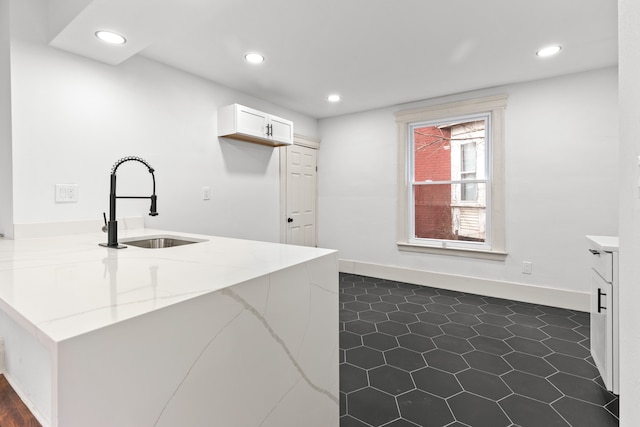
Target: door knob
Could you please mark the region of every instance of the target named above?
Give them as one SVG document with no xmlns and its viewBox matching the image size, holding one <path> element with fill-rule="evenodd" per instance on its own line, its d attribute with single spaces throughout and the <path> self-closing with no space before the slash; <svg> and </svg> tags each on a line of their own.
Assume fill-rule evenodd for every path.
<svg viewBox="0 0 640 427">
<path fill-rule="evenodd" d="M 293 218 L 290 218 L 290 216 L 287 220 L 288 224 L 289 223 L 293 222 Z"/>
</svg>

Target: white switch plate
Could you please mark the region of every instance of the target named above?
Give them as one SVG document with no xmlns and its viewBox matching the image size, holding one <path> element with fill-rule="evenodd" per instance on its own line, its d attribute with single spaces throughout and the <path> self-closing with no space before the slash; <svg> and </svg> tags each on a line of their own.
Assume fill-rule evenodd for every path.
<svg viewBox="0 0 640 427">
<path fill-rule="evenodd" d="M 55 184 L 55 202 L 59 203 L 78 202 L 78 191 L 79 187 L 78 184 Z"/>
<path fill-rule="evenodd" d="M 532 272 L 532 262 L 530 262 L 524 261 L 522 265 L 522 273 L 525 274 L 531 274 Z"/>
</svg>

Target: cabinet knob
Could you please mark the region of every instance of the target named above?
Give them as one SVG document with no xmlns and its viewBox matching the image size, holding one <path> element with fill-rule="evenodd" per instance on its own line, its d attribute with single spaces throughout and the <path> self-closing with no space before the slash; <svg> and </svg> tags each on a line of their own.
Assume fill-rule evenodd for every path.
<svg viewBox="0 0 640 427">
<path fill-rule="evenodd" d="M 293 222 L 293 218 L 290 218 L 290 216 L 287 220 L 288 224 L 289 223 Z"/>
</svg>

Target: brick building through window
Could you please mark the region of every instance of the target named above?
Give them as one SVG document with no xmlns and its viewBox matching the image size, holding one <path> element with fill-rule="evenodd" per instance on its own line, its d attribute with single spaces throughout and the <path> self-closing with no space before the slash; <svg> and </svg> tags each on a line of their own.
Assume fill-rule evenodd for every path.
<svg viewBox="0 0 640 427">
<path fill-rule="evenodd" d="M 414 188 L 414 238 L 425 239 L 477 241 L 484 242 L 486 232 L 486 185 L 483 181 L 486 176 L 485 157 L 485 120 L 473 120 L 459 123 L 413 127 L 413 180 L 416 184 Z"/>
</svg>

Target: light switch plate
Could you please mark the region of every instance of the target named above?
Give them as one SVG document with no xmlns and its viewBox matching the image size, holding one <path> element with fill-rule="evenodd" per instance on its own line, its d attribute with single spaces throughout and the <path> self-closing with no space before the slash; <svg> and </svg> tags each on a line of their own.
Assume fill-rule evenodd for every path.
<svg viewBox="0 0 640 427">
<path fill-rule="evenodd" d="M 55 184 L 55 203 L 61 203 L 78 202 L 78 184 Z"/>
</svg>

